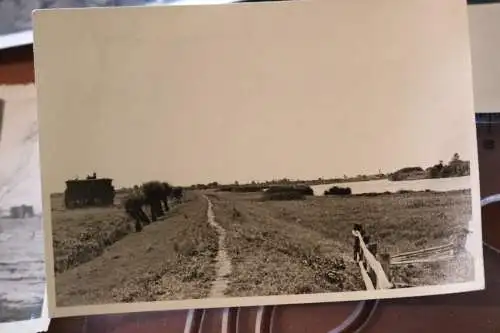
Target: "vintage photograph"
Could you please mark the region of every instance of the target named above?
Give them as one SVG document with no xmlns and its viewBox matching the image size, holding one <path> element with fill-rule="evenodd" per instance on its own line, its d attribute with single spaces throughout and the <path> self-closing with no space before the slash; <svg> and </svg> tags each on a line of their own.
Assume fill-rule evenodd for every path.
<svg viewBox="0 0 500 333">
<path fill-rule="evenodd" d="M 33 83 L 24 85 L 0 85 L 0 231 L 0 324 L 41 318 L 43 307 L 46 283 L 45 278 L 43 229 L 42 222 L 42 207 L 39 163 L 36 91 Z"/>
<path fill-rule="evenodd" d="M 53 315 L 142 310 L 152 302 L 160 308 L 204 307 L 348 300 L 425 295 L 483 289 L 482 255 L 476 141 L 465 5 L 452 1 L 388 1 L 373 15 L 371 2 L 290 2 L 182 8 L 138 8 L 125 11 L 104 10 L 44 12 L 35 14 L 36 39 L 35 48 L 40 115 L 40 151 L 48 268 L 55 274 L 49 277 L 49 305 Z M 182 21 L 183 30 L 160 29 L 169 19 Z M 80 39 L 71 36 L 89 23 Z M 405 36 L 396 31 L 405 25 Z M 425 23 L 416 17 L 429 17 Z"/>
</svg>

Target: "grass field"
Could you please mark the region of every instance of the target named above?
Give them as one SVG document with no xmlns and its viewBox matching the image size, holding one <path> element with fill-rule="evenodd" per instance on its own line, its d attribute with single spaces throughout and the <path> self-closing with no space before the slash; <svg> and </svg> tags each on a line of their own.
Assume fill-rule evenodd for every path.
<svg viewBox="0 0 500 333">
<path fill-rule="evenodd" d="M 326 197 L 310 197 L 305 200 L 283 201 L 260 201 L 260 194 L 242 194 L 218 192 L 211 195 L 217 220 L 229 231 L 229 250 L 232 255 L 235 268 L 229 293 L 234 296 L 257 294 L 262 295 L 293 293 L 360 290 L 364 288 L 359 276 L 359 269 L 352 259 L 353 238 L 351 232 L 354 223 L 361 223 L 379 246 L 379 251 L 394 254 L 447 243 L 456 226 L 467 227 L 471 212 L 470 191 L 455 191 L 446 193 L 418 192 L 402 194 L 386 194 L 374 196 Z M 394 269 L 394 281 L 415 285 L 433 285 L 467 280 L 471 277 L 449 267 L 458 267 L 456 262 L 423 266 L 413 266 Z"/>
<path fill-rule="evenodd" d="M 101 255 L 104 249 L 122 238 L 134 230 L 134 226 L 121 207 L 100 207 L 70 210 L 65 210 L 63 206 L 63 196 L 60 195 L 51 197 L 52 213 L 52 227 L 54 254 L 55 272 L 59 273 L 83 263 L 91 260 L 97 256 Z"/>
<path fill-rule="evenodd" d="M 304 200 L 261 200 L 261 193 L 241 193 L 210 191 L 187 191 L 184 201 L 159 221 L 148 226 L 140 233 L 133 232 L 132 223 L 119 208 L 84 209 L 71 211 L 54 209 L 54 249 L 59 267 L 56 277 L 57 306 L 195 298 L 206 297 L 216 276 L 215 259 L 217 252 L 217 234 L 207 223 L 207 202 L 201 194 L 206 194 L 212 203 L 216 221 L 226 230 L 225 246 L 232 265 L 226 296 L 255 296 L 364 290 L 358 267 L 352 259 L 352 225 L 360 222 L 379 245 L 379 252 L 399 253 L 447 243 L 456 226 L 467 226 L 471 211 L 470 191 L 456 191 L 444 193 L 420 192 L 366 196 L 308 197 Z M 392 272 L 394 281 L 414 285 L 432 285 L 463 281 L 471 278 L 456 261 L 422 266 L 395 267 Z"/>
<path fill-rule="evenodd" d="M 134 232 L 103 249 L 101 254 L 88 261 L 82 262 L 56 276 L 56 296 L 58 306 L 156 300 L 167 299 L 200 298 L 206 296 L 210 288 L 210 284 L 214 277 L 214 269 L 211 264 L 217 250 L 217 241 L 215 233 L 206 222 L 207 202 L 196 193 L 188 193 L 183 203 L 176 206 L 163 217 L 138 233 Z M 94 219 L 95 223 L 105 223 L 107 222 Z M 84 215 L 72 213 L 78 216 Z"/>
</svg>

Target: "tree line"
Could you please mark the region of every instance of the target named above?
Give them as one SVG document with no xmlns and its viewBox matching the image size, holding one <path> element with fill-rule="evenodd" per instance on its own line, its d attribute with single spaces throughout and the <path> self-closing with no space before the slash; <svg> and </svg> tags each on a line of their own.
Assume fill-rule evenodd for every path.
<svg viewBox="0 0 500 333">
<path fill-rule="evenodd" d="M 394 181 L 420 179 L 432 179 L 456 177 L 466 176 L 470 175 L 470 162 L 462 160 L 459 154 L 455 153 L 447 164 L 442 161 L 442 160 L 438 163 L 425 169 L 418 167 L 405 167 L 389 175 L 388 180 Z"/>
<path fill-rule="evenodd" d="M 169 201 L 177 202 L 181 202 L 184 194 L 183 188 L 173 186 L 167 182 L 153 181 L 149 181 L 140 185 L 135 185 L 125 198 L 124 201 L 124 207 L 126 212 L 135 222 L 136 231 L 141 231 L 144 226 L 156 221 L 170 210 Z M 149 206 L 150 216 L 147 215 L 144 208 Z"/>
</svg>

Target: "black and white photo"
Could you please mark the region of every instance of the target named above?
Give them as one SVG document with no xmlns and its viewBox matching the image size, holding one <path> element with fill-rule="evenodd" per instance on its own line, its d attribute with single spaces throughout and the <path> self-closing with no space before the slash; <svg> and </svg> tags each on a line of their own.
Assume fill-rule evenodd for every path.
<svg viewBox="0 0 500 333">
<path fill-rule="evenodd" d="M 470 291 L 484 288 L 476 142 L 466 4 L 453 1 L 340 1 L 286 2 L 207 6 L 41 11 L 35 13 L 35 59 L 39 107 L 41 173 L 44 209 L 49 310 L 55 316 L 165 309 L 336 301 L 430 295 Z"/>
<path fill-rule="evenodd" d="M 17 84 L 13 85 L 0 85 L 0 243 L 0 330 L 11 328 L 12 330 L 21 332 L 23 328 L 39 331 L 46 329 L 48 323 L 45 299 L 46 284 L 44 258 L 44 244 L 42 218 L 42 204 L 39 165 L 36 91 L 34 84 Z"/>
</svg>

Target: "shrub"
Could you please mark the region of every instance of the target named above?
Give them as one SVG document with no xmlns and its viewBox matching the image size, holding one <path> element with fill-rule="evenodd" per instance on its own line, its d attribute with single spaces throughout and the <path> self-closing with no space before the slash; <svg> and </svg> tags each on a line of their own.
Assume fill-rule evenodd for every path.
<svg viewBox="0 0 500 333">
<path fill-rule="evenodd" d="M 241 192 L 246 193 L 255 192 L 259 192 L 263 190 L 264 188 L 263 186 L 259 185 L 240 185 L 236 186 L 232 186 L 231 189 L 232 192 Z"/>
<path fill-rule="evenodd" d="M 352 193 L 352 192 L 351 188 L 345 188 L 334 186 L 329 189 L 325 191 L 324 190 L 324 195 L 351 195 Z"/>
<path fill-rule="evenodd" d="M 373 192 L 368 192 L 364 193 L 361 193 L 354 196 L 370 197 L 375 197 L 383 195 L 383 193 Z"/>
<path fill-rule="evenodd" d="M 274 185 L 270 187 L 265 191 L 269 193 L 288 192 L 296 192 L 301 193 L 304 195 L 314 195 L 313 189 L 309 186 L 300 184 L 296 185 Z"/>
<path fill-rule="evenodd" d="M 305 199 L 306 196 L 302 193 L 298 191 L 293 191 L 275 192 L 271 192 L 265 191 L 262 196 L 263 200 L 301 200 Z"/>
<path fill-rule="evenodd" d="M 232 186 L 229 186 L 225 185 L 220 187 L 215 191 L 224 192 L 231 192 L 232 190 Z"/>
<path fill-rule="evenodd" d="M 310 195 L 314 195 L 313 189 L 306 185 L 296 185 L 292 186 L 288 185 L 277 185 L 269 187 L 264 193 L 262 198 L 265 200 L 300 200 L 305 199 L 306 196 Z"/>
<path fill-rule="evenodd" d="M 396 194 L 409 194 L 415 192 L 411 190 L 400 190 L 396 192 L 398 193 Z"/>
<path fill-rule="evenodd" d="M 295 187 L 295 191 L 298 191 L 303 194 L 307 196 L 308 195 L 314 195 L 314 191 L 313 190 L 310 186 L 304 185 L 296 185 Z"/>
</svg>

